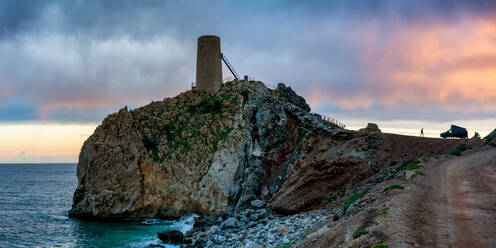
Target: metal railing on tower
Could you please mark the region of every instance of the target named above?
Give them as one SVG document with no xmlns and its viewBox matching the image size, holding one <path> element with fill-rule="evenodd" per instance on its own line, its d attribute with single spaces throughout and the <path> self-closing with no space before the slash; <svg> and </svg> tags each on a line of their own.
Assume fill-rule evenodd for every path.
<svg viewBox="0 0 496 248">
<path fill-rule="evenodd" d="M 235 81 L 238 82 L 239 80 L 239 76 L 232 65 L 231 64 L 225 56 L 221 53 L 221 57 L 224 62 L 235 78 Z"/>
</svg>

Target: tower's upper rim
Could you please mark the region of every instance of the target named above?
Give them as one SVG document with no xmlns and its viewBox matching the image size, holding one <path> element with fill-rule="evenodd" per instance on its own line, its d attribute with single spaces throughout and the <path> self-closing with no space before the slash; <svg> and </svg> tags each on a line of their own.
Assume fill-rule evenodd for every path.
<svg viewBox="0 0 496 248">
<path fill-rule="evenodd" d="M 205 35 L 201 36 L 198 38 L 199 40 L 210 39 L 216 39 L 220 40 L 220 37 L 219 37 L 215 35 Z"/>
</svg>

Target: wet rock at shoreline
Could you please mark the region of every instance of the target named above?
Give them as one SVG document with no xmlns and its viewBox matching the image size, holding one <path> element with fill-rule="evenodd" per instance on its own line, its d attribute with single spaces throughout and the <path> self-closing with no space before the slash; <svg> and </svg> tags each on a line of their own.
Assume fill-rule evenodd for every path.
<svg viewBox="0 0 496 248">
<path fill-rule="evenodd" d="M 157 234 L 158 238 L 163 242 L 167 244 L 183 244 L 185 239 L 184 240 L 184 236 L 181 231 L 175 230 L 164 230 L 166 231 L 158 232 Z"/>
<path fill-rule="evenodd" d="M 250 202 L 250 205 L 253 207 L 257 208 L 261 208 L 265 206 L 265 202 L 260 200 L 254 200 Z"/>
</svg>

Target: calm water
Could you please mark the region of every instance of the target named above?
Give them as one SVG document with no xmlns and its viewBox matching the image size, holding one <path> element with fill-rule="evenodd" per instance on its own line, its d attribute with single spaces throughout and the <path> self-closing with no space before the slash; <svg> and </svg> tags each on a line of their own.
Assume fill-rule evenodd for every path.
<svg viewBox="0 0 496 248">
<path fill-rule="evenodd" d="M 156 232 L 170 228 L 179 229 L 184 231 L 191 227 L 191 217 L 177 222 L 151 221 L 147 224 L 141 223 L 106 223 L 82 221 L 68 218 L 67 214 L 72 202 L 72 195 L 77 185 L 76 164 L 0 164 L 0 247 L 146 247 L 151 243 L 161 243 L 156 237 Z"/>
</svg>

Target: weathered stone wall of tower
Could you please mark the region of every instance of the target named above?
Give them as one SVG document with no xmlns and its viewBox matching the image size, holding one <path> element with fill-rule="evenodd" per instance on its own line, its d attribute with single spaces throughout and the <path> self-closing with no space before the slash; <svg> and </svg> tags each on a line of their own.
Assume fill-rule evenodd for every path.
<svg viewBox="0 0 496 248">
<path fill-rule="evenodd" d="M 222 84 L 222 66 L 221 57 L 220 38 L 216 36 L 212 35 L 206 35 L 198 38 L 197 62 L 196 69 L 196 89 L 206 91 L 210 93 L 214 93 L 218 92 Z"/>
</svg>

